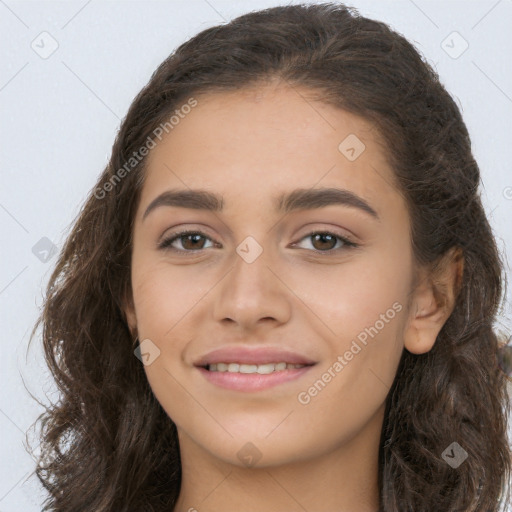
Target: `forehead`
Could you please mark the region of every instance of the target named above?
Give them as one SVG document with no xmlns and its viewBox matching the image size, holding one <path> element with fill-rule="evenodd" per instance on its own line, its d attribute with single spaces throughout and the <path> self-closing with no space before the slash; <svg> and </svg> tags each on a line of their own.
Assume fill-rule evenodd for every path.
<svg viewBox="0 0 512 512">
<path fill-rule="evenodd" d="M 226 208 L 233 202 L 243 206 L 244 201 L 258 202 L 262 205 L 275 196 L 277 191 L 286 191 L 292 188 L 341 187 L 350 190 L 371 201 L 388 196 L 395 199 L 398 193 L 393 184 L 393 175 L 385 156 L 385 148 L 377 130 L 368 120 L 314 99 L 311 91 L 295 87 L 267 85 L 232 92 L 212 93 L 196 96 L 197 105 L 180 116 L 169 131 L 149 154 L 146 167 L 147 174 L 142 196 L 142 204 L 167 188 L 200 188 L 213 189 L 226 197 Z"/>
</svg>

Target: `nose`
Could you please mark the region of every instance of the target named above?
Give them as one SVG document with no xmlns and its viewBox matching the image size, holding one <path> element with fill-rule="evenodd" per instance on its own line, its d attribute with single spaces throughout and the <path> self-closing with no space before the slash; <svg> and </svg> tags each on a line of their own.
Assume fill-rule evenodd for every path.
<svg viewBox="0 0 512 512">
<path fill-rule="evenodd" d="M 279 270 L 279 266 L 268 260 L 266 252 L 262 252 L 254 259 L 254 254 L 247 258 L 243 250 L 248 249 L 247 254 L 256 249 L 250 245 L 239 244 L 238 251 L 234 256 L 234 263 L 217 288 L 214 303 L 214 321 L 237 324 L 242 330 L 255 330 L 262 324 L 284 324 L 289 320 L 291 313 L 291 300 L 292 292 L 287 288 L 285 276 Z"/>
</svg>

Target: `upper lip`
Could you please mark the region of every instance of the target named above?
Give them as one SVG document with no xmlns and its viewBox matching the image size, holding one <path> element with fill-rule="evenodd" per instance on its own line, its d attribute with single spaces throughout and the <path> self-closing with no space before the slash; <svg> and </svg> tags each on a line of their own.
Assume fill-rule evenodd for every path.
<svg viewBox="0 0 512 512">
<path fill-rule="evenodd" d="M 239 347 L 233 348 L 223 348 L 212 351 L 196 360 L 193 366 L 204 367 L 211 364 L 222 363 L 229 363 L 250 364 L 259 365 L 259 364 L 284 362 L 292 364 L 312 365 L 316 362 L 298 353 L 285 350 L 269 348 L 265 348 L 251 349 Z"/>
</svg>

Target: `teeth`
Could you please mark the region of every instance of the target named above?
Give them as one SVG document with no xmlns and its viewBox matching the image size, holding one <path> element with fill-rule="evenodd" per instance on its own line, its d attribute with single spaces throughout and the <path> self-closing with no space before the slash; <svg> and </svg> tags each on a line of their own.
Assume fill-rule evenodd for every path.
<svg viewBox="0 0 512 512">
<path fill-rule="evenodd" d="M 272 363 L 257 365 L 249 364 L 227 363 L 208 364 L 208 370 L 212 371 L 227 372 L 252 374 L 250 373 L 267 374 L 277 371 L 282 371 L 286 369 L 294 369 L 306 366 L 302 364 L 294 364 L 283 362 L 278 363 Z"/>
</svg>

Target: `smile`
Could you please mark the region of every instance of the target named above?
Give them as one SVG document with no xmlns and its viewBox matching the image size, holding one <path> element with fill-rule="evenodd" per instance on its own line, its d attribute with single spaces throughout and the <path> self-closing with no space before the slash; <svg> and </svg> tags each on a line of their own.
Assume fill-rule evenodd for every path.
<svg viewBox="0 0 512 512">
<path fill-rule="evenodd" d="M 292 369 L 301 368 L 307 365 L 302 364 L 295 364 L 283 362 L 277 363 L 270 363 L 257 365 L 232 363 L 223 363 L 211 364 L 207 366 L 208 371 L 215 372 L 215 371 L 220 372 L 240 373 L 249 374 L 255 373 L 262 374 L 269 374 L 278 371 L 282 371 L 288 369 Z"/>
<path fill-rule="evenodd" d="M 219 363 L 207 365 L 206 367 L 196 367 L 197 369 L 209 383 L 221 388 L 245 392 L 254 392 L 261 391 L 299 379 L 307 373 L 314 365 L 295 364 L 280 362 L 255 365 L 248 364 L 228 363 Z"/>
</svg>

